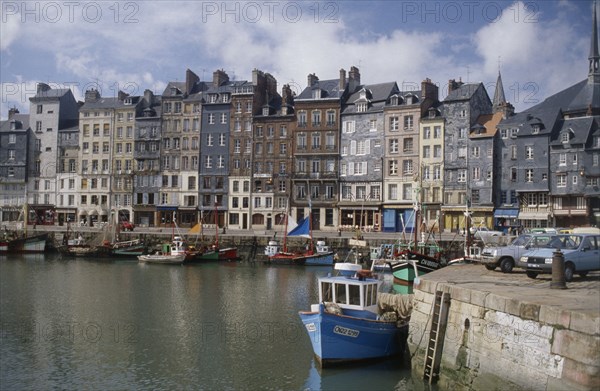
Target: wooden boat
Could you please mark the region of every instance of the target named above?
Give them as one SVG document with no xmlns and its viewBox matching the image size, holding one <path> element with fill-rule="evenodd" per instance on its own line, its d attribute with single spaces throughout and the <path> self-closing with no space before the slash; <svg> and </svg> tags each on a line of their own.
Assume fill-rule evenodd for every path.
<svg viewBox="0 0 600 391">
<path fill-rule="evenodd" d="M 28 254 L 31 253 L 44 253 L 46 249 L 49 236 L 47 233 L 30 236 L 25 236 L 20 238 L 16 238 L 9 241 L 6 246 L 7 250 L 7 253 L 13 253 L 11 254 L 20 253 Z M 27 235 L 26 233 L 23 235 Z"/>
<path fill-rule="evenodd" d="M 172 255 L 170 254 L 165 254 L 158 252 L 160 253 L 142 255 L 138 256 L 139 262 L 147 263 L 168 264 L 182 264 L 185 259 L 185 254 Z"/>
<path fill-rule="evenodd" d="M 334 252 L 326 245 L 324 241 L 318 241 L 316 248 L 314 248 L 311 225 L 311 215 L 309 212 L 309 216 L 300 221 L 297 226 L 288 232 L 287 230 L 288 222 L 286 221 L 284 235 L 283 247 L 281 250 L 278 244 L 275 240 L 269 241 L 268 246 L 264 249 L 270 263 L 279 264 L 307 265 L 330 266 L 334 264 Z M 293 252 L 288 251 L 287 246 L 287 237 L 294 236 L 305 237 L 309 240 L 305 251 Z M 290 217 L 286 215 L 286 220 Z"/>
<path fill-rule="evenodd" d="M 395 356 L 401 353 L 402 345 L 400 339 L 401 332 L 408 325 L 397 326 L 397 315 L 393 312 L 377 316 L 377 303 L 378 293 L 381 281 L 370 276 L 369 271 L 355 273 L 354 277 L 340 276 L 319 277 L 318 281 L 319 291 L 319 299 L 318 304 L 311 304 L 311 311 L 300 311 L 299 315 L 310 338 L 314 354 L 321 367 L 350 362 Z"/>
</svg>

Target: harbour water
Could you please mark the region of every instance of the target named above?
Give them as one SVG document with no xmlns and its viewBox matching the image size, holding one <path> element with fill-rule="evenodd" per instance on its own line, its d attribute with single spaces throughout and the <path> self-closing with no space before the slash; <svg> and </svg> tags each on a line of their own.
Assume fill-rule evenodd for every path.
<svg viewBox="0 0 600 391">
<path fill-rule="evenodd" d="M 0 389 L 5 390 L 40 389 L 113 389 L 300 390 L 409 390 L 424 388 L 420 379 L 412 379 L 409 369 L 398 359 L 367 365 L 320 370 L 316 368 L 309 340 L 298 317 L 298 311 L 307 309 L 317 298 L 317 276 L 333 271 L 327 267 L 271 266 L 248 262 L 174 266 L 140 264 L 132 260 L 110 260 L 64 259 L 54 255 L 0 256 Z"/>
</svg>

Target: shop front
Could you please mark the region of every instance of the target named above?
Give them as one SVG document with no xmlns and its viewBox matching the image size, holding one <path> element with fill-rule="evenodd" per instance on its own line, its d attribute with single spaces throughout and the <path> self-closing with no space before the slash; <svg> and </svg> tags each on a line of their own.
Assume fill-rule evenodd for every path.
<svg viewBox="0 0 600 391">
<path fill-rule="evenodd" d="M 67 224 L 70 223 L 76 222 L 77 210 L 76 208 L 57 208 L 56 210 L 56 214 L 58 225 L 62 226 Z"/>
<path fill-rule="evenodd" d="M 387 208 L 383 209 L 382 228 L 383 232 L 399 232 L 410 233 L 414 232 L 415 226 L 415 210 L 411 207 L 409 208 L 401 208 L 397 209 Z"/>
<path fill-rule="evenodd" d="M 339 228 L 343 230 L 355 230 L 357 227 L 364 231 L 380 231 L 380 214 L 377 207 L 359 207 L 355 208 L 347 207 L 341 207 L 340 212 L 340 221 Z"/>
<path fill-rule="evenodd" d="M 56 216 L 55 209 L 53 205 L 39 204 L 33 204 L 28 206 L 29 213 L 28 214 L 28 224 L 49 225 L 54 225 Z"/>
<path fill-rule="evenodd" d="M 154 227 L 156 224 L 156 218 L 157 214 L 156 207 L 152 206 L 133 206 L 133 222 L 135 226 L 144 227 Z"/>
<path fill-rule="evenodd" d="M 493 219 L 494 217 L 494 230 L 502 231 L 507 234 L 515 229 L 519 230 L 520 224 L 518 219 L 519 215 L 519 208 L 499 208 L 494 211 Z"/>
</svg>

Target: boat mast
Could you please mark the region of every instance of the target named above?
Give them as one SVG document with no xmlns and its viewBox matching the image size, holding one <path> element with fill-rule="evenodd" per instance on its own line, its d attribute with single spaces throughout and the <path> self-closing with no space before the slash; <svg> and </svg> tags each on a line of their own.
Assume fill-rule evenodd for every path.
<svg viewBox="0 0 600 391">
<path fill-rule="evenodd" d="M 283 249 L 283 253 L 287 252 L 287 241 L 288 225 L 288 221 L 290 210 L 290 206 L 289 197 L 288 200 L 286 208 L 284 226 L 284 230 Z"/>
<path fill-rule="evenodd" d="M 218 248 L 218 209 L 218 204 L 219 203 L 215 202 L 215 214 L 214 218 L 215 222 L 215 248 Z"/>
<path fill-rule="evenodd" d="M 311 254 L 314 253 L 314 246 L 312 230 L 312 202 L 310 197 L 310 195 L 308 199 L 309 211 L 308 217 L 309 219 L 309 226 L 310 246 L 309 251 Z"/>
</svg>

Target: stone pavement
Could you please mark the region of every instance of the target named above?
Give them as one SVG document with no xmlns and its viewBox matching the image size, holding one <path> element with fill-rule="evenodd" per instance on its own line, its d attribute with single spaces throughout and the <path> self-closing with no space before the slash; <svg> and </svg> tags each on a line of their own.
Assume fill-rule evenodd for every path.
<svg viewBox="0 0 600 391">
<path fill-rule="evenodd" d="M 577 328 L 592 335 L 600 335 L 600 271 L 590 272 L 585 278 L 575 275 L 572 282 L 566 283 L 567 289 L 551 289 L 551 274 L 542 274 L 533 279 L 527 277 L 524 270 L 516 269 L 511 273 L 503 273 L 498 270 L 490 271 L 480 264 L 459 264 L 446 267 L 421 277 L 421 282 L 418 289 L 435 294 L 436 286 L 443 284 L 451 287 L 451 296 L 458 299 L 462 296 L 468 295 L 467 302 L 478 302 L 483 306 L 525 318 L 538 321 L 549 321 L 554 324 L 558 319 L 543 319 L 548 317 L 565 316 L 571 311 L 570 322 L 574 322 L 577 317 L 582 323 Z M 561 323 L 568 321 L 564 318 Z M 564 325 L 569 328 L 569 323 Z"/>
</svg>

